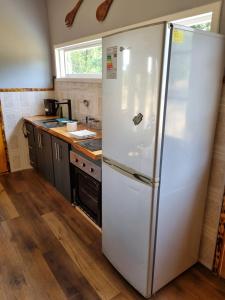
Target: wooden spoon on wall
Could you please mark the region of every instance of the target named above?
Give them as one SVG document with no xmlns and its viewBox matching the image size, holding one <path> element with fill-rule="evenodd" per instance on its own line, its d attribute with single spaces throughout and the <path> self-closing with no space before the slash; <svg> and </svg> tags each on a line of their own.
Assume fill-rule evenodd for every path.
<svg viewBox="0 0 225 300">
<path fill-rule="evenodd" d="M 103 22 L 105 19 L 111 6 L 113 2 L 113 0 L 105 0 L 102 4 L 101 3 L 97 9 L 96 13 L 96 17 L 99 22 Z"/>
<path fill-rule="evenodd" d="M 65 19 L 66 26 L 68 27 L 72 27 L 73 23 L 74 23 L 75 17 L 83 1 L 84 0 L 79 0 L 75 7 L 74 6 L 73 10 L 68 13 Z"/>
</svg>

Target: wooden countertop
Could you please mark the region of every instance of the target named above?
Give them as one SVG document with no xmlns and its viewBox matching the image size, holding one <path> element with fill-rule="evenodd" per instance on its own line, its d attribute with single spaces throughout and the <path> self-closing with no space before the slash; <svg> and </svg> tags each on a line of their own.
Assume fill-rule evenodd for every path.
<svg viewBox="0 0 225 300">
<path fill-rule="evenodd" d="M 102 150 L 96 151 L 91 151 L 79 145 L 78 143 L 84 141 L 83 139 L 77 139 L 71 136 L 71 134 L 66 130 L 66 126 L 62 127 L 51 128 L 47 128 L 41 125 L 36 121 L 39 121 L 51 119 L 58 118 L 57 116 L 46 116 L 38 115 L 40 116 L 25 117 L 24 120 L 45 131 L 52 135 L 61 139 L 69 143 L 76 149 L 91 158 L 95 160 L 98 160 L 102 158 Z M 87 129 L 91 131 L 96 132 L 96 137 L 90 139 L 100 139 L 102 138 L 102 134 L 101 130 L 97 130 L 89 127 L 83 124 L 79 124 L 78 126 L 78 130 L 80 130 Z"/>
</svg>

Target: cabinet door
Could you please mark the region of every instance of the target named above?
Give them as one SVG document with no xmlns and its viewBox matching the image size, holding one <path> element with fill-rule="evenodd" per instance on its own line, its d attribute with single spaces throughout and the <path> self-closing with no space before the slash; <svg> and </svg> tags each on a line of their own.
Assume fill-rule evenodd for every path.
<svg viewBox="0 0 225 300">
<path fill-rule="evenodd" d="M 32 124 L 28 123 L 26 123 L 26 127 L 28 142 L 29 151 L 30 163 L 32 167 L 37 168 L 36 150 L 35 136 L 34 131 L 34 126 Z"/>
<path fill-rule="evenodd" d="M 71 201 L 71 187 L 70 170 L 70 166 L 69 155 L 70 145 L 67 143 L 55 137 L 52 137 L 53 160 L 54 168 L 55 185 L 57 189 L 67 200 Z"/>
<path fill-rule="evenodd" d="M 36 146 L 37 168 L 41 175 L 47 180 L 54 185 L 54 173 L 53 164 L 52 149 L 52 145 L 51 136 L 47 133 L 43 131 L 36 128 L 35 129 L 35 134 Z"/>
</svg>

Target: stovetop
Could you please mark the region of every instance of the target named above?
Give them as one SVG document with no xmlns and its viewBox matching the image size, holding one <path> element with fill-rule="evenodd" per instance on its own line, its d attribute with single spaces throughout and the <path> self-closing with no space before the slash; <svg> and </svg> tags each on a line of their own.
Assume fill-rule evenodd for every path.
<svg viewBox="0 0 225 300">
<path fill-rule="evenodd" d="M 90 140 L 78 143 L 81 146 L 91 151 L 97 151 L 102 150 L 102 139 L 92 139 L 94 140 Z"/>
</svg>

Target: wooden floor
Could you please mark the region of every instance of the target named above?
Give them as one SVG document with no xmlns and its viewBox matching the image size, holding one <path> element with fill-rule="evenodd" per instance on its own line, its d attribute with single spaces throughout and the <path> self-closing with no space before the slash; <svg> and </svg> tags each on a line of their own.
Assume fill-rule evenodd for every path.
<svg viewBox="0 0 225 300">
<path fill-rule="evenodd" d="M 60 194 L 33 171 L 29 170 L 13 174 L 0 176 L 0 300 L 42 300 L 49 299 L 53 300 L 104 299 L 120 300 L 131 299 L 143 299 L 139 294 L 135 292 L 115 270 L 101 253 L 101 234 L 78 212 L 67 203 Z M 225 299 L 225 281 L 219 279 L 213 275 L 202 266 L 196 265 L 163 289 L 152 298 L 156 300 L 184 300 L 188 299 L 216 300 Z"/>
</svg>

